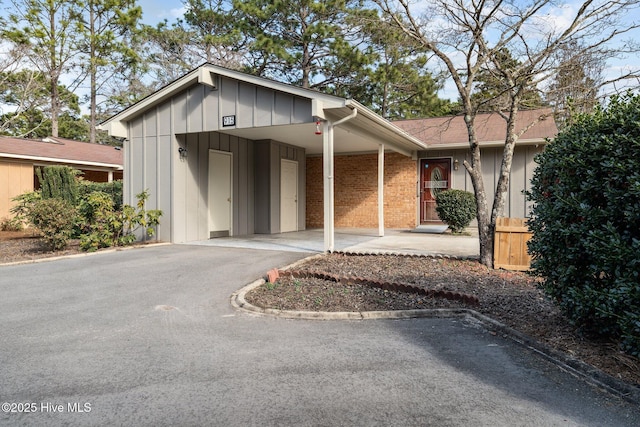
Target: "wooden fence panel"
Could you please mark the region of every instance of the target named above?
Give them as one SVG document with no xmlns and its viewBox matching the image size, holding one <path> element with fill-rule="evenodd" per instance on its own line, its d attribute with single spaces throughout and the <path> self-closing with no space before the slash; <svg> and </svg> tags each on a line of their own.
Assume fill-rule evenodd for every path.
<svg viewBox="0 0 640 427">
<path fill-rule="evenodd" d="M 527 243 L 532 235 L 527 226 L 527 220 L 523 218 L 501 218 L 497 218 L 494 245 L 494 268 L 501 268 L 509 270 L 516 270 L 523 271 L 530 269 L 531 258 L 527 249 Z"/>
</svg>

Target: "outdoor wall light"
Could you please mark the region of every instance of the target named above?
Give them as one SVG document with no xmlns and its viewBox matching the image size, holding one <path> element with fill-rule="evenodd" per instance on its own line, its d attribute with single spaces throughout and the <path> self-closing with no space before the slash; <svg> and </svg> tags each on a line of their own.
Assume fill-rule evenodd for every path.
<svg viewBox="0 0 640 427">
<path fill-rule="evenodd" d="M 182 147 L 179 147 L 178 150 L 180 159 L 186 159 L 187 157 L 188 152 L 186 148 Z"/>
<path fill-rule="evenodd" d="M 456 158 L 453 163 L 454 169 L 456 171 L 460 170 L 459 169 L 459 162 Z"/>
</svg>

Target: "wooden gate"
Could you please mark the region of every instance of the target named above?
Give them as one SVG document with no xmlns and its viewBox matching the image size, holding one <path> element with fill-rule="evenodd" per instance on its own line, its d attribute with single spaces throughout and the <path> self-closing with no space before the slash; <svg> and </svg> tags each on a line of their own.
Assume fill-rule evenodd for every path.
<svg viewBox="0 0 640 427">
<path fill-rule="evenodd" d="M 505 218 L 501 217 L 497 218 L 494 245 L 494 268 L 501 268 L 509 270 L 515 270 L 524 271 L 530 269 L 531 258 L 527 249 L 527 243 L 532 235 L 527 226 L 527 220 L 523 218 Z"/>
</svg>

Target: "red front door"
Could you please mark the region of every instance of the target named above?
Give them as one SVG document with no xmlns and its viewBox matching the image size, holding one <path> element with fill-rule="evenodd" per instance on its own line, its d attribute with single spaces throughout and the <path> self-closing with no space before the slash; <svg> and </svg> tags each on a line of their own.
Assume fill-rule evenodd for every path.
<svg viewBox="0 0 640 427">
<path fill-rule="evenodd" d="M 435 209 L 435 197 L 438 192 L 449 189 L 451 184 L 450 179 L 451 163 L 450 159 L 421 159 L 420 164 L 420 223 L 422 224 L 440 220 Z"/>
</svg>

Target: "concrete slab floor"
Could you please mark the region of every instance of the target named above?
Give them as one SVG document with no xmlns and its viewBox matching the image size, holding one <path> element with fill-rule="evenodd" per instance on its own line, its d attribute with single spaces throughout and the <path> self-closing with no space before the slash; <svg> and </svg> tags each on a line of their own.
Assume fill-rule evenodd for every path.
<svg viewBox="0 0 640 427">
<path fill-rule="evenodd" d="M 448 233 L 437 234 L 417 232 L 407 229 L 385 229 L 385 236 L 379 238 L 377 229 L 345 228 L 336 229 L 335 238 L 335 250 L 340 251 L 390 253 L 401 253 L 431 255 L 438 254 L 465 257 L 477 257 L 479 253 L 479 245 L 476 231 L 469 229 L 468 233 L 464 235 L 454 236 Z M 193 245 L 274 250 L 294 252 L 315 252 L 319 253 L 324 251 L 323 229 L 312 229 L 303 231 L 277 234 L 258 234 L 243 236 L 219 238 L 186 243 Z"/>
</svg>

